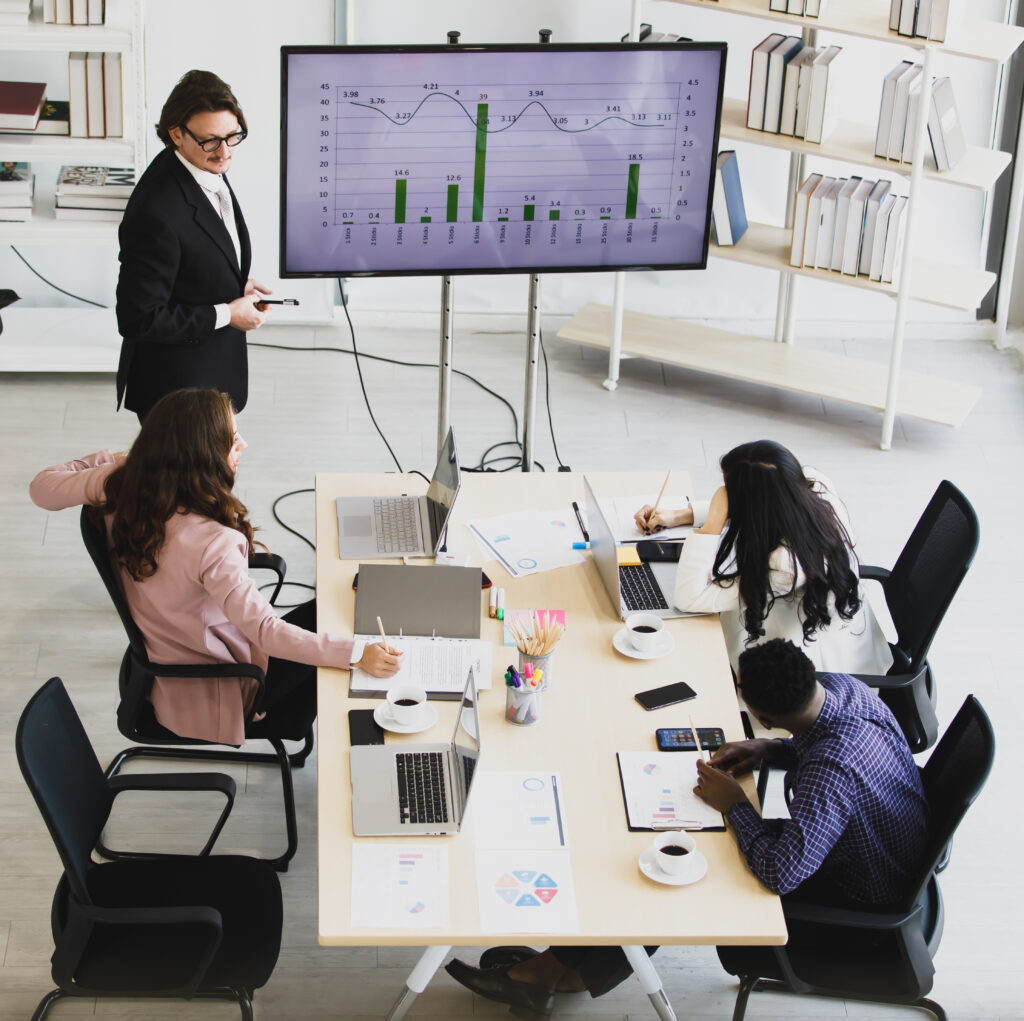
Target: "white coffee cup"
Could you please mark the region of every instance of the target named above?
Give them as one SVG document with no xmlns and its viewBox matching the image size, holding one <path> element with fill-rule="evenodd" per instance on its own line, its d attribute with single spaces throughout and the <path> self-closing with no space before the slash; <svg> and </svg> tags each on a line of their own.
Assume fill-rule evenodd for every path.
<svg viewBox="0 0 1024 1021">
<path fill-rule="evenodd" d="M 424 689 L 416 685 L 407 683 L 394 686 L 388 690 L 386 697 L 391 718 L 396 723 L 404 726 L 413 725 L 418 722 L 425 708 L 427 700 L 427 695 Z"/>
<path fill-rule="evenodd" d="M 632 614 L 625 619 L 625 625 L 630 643 L 639 652 L 643 653 L 652 652 L 660 646 L 664 635 L 664 621 L 659 617 L 650 613 L 641 612 Z"/>
<path fill-rule="evenodd" d="M 695 839 L 688 833 L 683 831 L 664 831 L 656 834 L 653 844 L 655 861 L 664 873 L 671 875 L 684 876 L 695 869 L 698 861 Z"/>
</svg>

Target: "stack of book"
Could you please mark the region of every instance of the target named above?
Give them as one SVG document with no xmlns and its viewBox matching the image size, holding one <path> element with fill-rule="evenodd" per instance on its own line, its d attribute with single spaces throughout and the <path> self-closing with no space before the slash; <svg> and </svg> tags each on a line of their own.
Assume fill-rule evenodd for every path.
<svg viewBox="0 0 1024 1021">
<path fill-rule="evenodd" d="M 769 0 L 769 11 L 799 15 L 809 17 L 819 17 L 824 12 L 825 0 Z"/>
<path fill-rule="evenodd" d="M 130 168 L 118 168 L 94 166 L 62 166 L 57 181 L 55 214 L 57 219 L 74 219 L 120 221 L 135 183 L 134 169 Z"/>
<path fill-rule="evenodd" d="M 876 156 L 910 163 L 913 154 L 914 134 L 920 103 L 922 67 L 903 60 L 886 75 L 883 85 L 875 145 Z M 966 144 L 953 93 L 951 81 L 948 77 L 933 78 L 931 101 L 927 119 L 928 135 L 937 168 L 942 172 L 955 166 L 966 153 Z"/>
<path fill-rule="evenodd" d="M 123 133 L 122 77 L 120 52 L 69 52 L 70 135 L 74 137 L 121 137 Z"/>
<path fill-rule="evenodd" d="M 810 174 L 796 194 L 790 265 L 797 267 L 825 269 L 849 275 L 863 275 L 882 283 L 895 283 L 898 273 L 898 257 L 904 225 L 907 197 L 892 194 L 890 180 L 871 181 L 859 177 L 839 178 Z"/>
<path fill-rule="evenodd" d="M 804 138 L 808 141 L 820 143 L 832 128 L 832 109 L 827 102 L 827 95 L 830 66 L 842 48 L 837 46 L 830 46 L 819 49 L 804 47 L 799 37 L 773 33 L 764 39 L 752 52 L 747 117 L 748 128 Z"/>
<path fill-rule="evenodd" d="M 725 150 L 718 153 L 712 209 L 712 226 L 714 230 L 716 243 L 720 246 L 734 245 L 746 231 L 748 226 L 735 151 Z"/>
<path fill-rule="evenodd" d="M 105 0 L 43 0 L 43 12 L 44 22 L 48 23 L 68 25 L 104 24 L 105 18 Z"/>
<path fill-rule="evenodd" d="M 31 0 L 0 0 L 0 26 L 19 26 L 28 24 L 31 7 Z"/>
<path fill-rule="evenodd" d="M 34 128 L 15 128 L 7 127 L 0 129 L 7 133 L 46 135 L 69 135 L 69 102 L 65 100 L 52 100 L 46 99 L 42 105 L 38 121 Z"/>
<path fill-rule="evenodd" d="M 31 219 L 34 188 L 34 177 L 27 163 L 9 162 L 1 162 L 0 167 L 0 221 L 26 221 Z"/>
<path fill-rule="evenodd" d="M 957 5 L 960 0 L 890 0 L 890 13 L 889 28 L 901 35 L 922 37 L 938 41 L 944 41 L 952 23 L 951 8 Z"/>
<path fill-rule="evenodd" d="M 20 81 L 0 81 L 0 131 L 20 130 L 33 131 L 38 125 L 45 101 L 46 84 Z"/>
</svg>

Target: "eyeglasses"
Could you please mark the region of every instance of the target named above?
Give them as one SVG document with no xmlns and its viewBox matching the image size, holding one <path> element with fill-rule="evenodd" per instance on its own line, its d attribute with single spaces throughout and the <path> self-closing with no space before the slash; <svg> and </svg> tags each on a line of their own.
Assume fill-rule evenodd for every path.
<svg viewBox="0 0 1024 1021">
<path fill-rule="evenodd" d="M 181 125 L 181 129 L 205 152 L 211 153 L 217 151 L 220 147 L 222 143 L 230 147 L 235 147 L 247 138 L 247 131 L 242 130 L 224 137 L 213 137 L 201 140 L 194 135 L 185 125 Z"/>
</svg>

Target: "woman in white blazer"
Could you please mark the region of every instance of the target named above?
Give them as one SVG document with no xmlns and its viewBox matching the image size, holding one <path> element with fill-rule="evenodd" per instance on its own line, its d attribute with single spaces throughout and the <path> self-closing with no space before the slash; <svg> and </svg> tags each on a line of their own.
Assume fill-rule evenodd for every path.
<svg viewBox="0 0 1024 1021">
<path fill-rule="evenodd" d="M 697 502 L 676 510 L 656 510 L 646 504 L 634 517 L 639 528 L 648 532 L 691 523 L 696 526 L 682 547 L 673 601 L 680 610 L 720 614 L 732 667 L 736 672 L 739 655 L 749 646 L 774 638 L 787 638 L 803 649 L 819 671 L 884 675 L 893 662 L 889 646 L 861 590 L 848 515 L 829 480 L 819 472 L 802 466 L 788 449 L 768 439 L 739 445 L 721 458 L 724 483 L 707 502 Z"/>
</svg>

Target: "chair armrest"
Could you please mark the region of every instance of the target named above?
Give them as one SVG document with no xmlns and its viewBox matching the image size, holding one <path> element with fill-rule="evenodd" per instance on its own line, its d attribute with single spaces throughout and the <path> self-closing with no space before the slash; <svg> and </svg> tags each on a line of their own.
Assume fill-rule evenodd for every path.
<svg viewBox="0 0 1024 1021">
<path fill-rule="evenodd" d="M 267 552 L 258 552 L 251 555 L 249 562 L 250 568 L 271 570 L 277 577 L 277 581 L 269 602 L 274 605 L 284 582 L 287 566 L 285 560 L 280 555 Z"/>
<path fill-rule="evenodd" d="M 882 583 L 890 576 L 891 570 L 878 566 L 861 564 L 859 566 L 859 576 L 861 580 L 870 580 Z"/>
<path fill-rule="evenodd" d="M 266 682 L 264 670 L 254 664 L 238 663 L 196 664 L 161 664 L 142 659 L 129 647 L 133 662 L 144 671 L 162 677 L 179 677 L 226 678 L 247 677 L 256 681 L 258 688 L 251 711 L 253 715 L 261 711 L 266 692 Z"/>
<path fill-rule="evenodd" d="M 210 772 L 198 773 L 180 773 L 118 774 L 108 779 L 108 786 L 113 796 L 127 790 L 168 791 L 218 791 L 225 795 L 226 803 L 206 843 L 199 852 L 200 857 L 208 856 L 222 830 L 233 807 L 236 785 L 234 779 L 226 774 Z M 117 855 L 122 858 L 136 858 L 159 857 L 141 852 L 121 852 Z"/>
<path fill-rule="evenodd" d="M 920 913 L 922 905 L 916 905 L 907 912 L 880 912 L 803 903 L 784 899 L 783 904 L 786 921 L 800 921 L 849 928 L 895 930 L 905 925 Z"/>
</svg>

